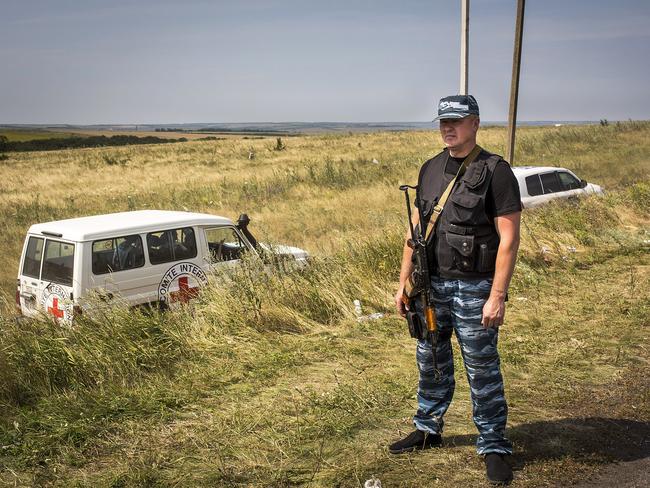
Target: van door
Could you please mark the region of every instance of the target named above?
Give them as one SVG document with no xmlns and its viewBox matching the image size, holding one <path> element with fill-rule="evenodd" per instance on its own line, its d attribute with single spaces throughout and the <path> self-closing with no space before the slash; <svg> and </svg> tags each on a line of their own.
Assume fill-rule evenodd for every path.
<svg viewBox="0 0 650 488">
<path fill-rule="evenodd" d="M 564 196 L 564 189 L 559 179 L 558 174 L 556 171 L 551 172 L 541 173 L 540 177 L 544 193 L 540 197 L 541 202 L 545 203 L 556 198 L 560 198 Z"/>
<path fill-rule="evenodd" d="M 154 297 L 148 293 L 150 278 L 150 270 L 145 269 L 145 256 L 142 236 L 137 234 L 115 237 L 93 241 L 91 247 L 92 287 L 97 289 L 98 297 L 106 302 L 110 302 L 119 297 L 131 305 L 153 301 Z"/>
<path fill-rule="evenodd" d="M 63 241 L 33 236 L 29 236 L 22 267 L 20 282 L 21 309 L 26 316 L 34 316 L 41 313 L 49 315 L 59 322 L 70 323 L 73 317 L 73 280 L 75 244 Z"/>
<path fill-rule="evenodd" d="M 26 316 L 35 316 L 38 312 L 38 299 L 41 295 L 41 289 L 39 285 L 43 251 L 45 239 L 42 237 L 28 236 L 26 240 L 25 248 L 18 279 L 19 283 L 19 293 L 21 313 Z"/>
<path fill-rule="evenodd" d="M 204 248 L 208 253 L 203 257 L 212 272 L 218 272 L 238 265 L 244 253 L 249 252 L 255 252 L 250 244 L 239 232 L 234 226 L 219 226 L 221 227 L 204 228 Z"/>
<path fill-rule="evenodd" d="M 186 303 L 197 295 L 201 287 L 207 284 L 207 276 L 205 267 L 200 254 L 195 230 L 192 226 L 173 229 L 150 232 L 146 237 L 148 259 L 151 264 L 150 268 L 155 281 L 152 284 L 152 290 L 155 294 L 159 303 L 165 307 L 175 306 L 182 303 Z"/>
</svg>

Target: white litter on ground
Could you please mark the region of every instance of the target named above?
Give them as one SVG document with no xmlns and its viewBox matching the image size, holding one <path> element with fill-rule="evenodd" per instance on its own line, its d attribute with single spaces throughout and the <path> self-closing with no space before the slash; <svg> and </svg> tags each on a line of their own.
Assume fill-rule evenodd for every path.
<svg viewBox="0 0 650 488">
<path fill-rule="evenodd" d="M 383 313 L 378 312 L 367 315 L 363 315 L 362 305 L 360 300 L 356 299 L 353 301 L 355 314 L 357 317 L 357 321 L 362 322 L 372 320 L 376 320 L 384 317 Z"/>
<path fill-rule="evenodd" d="M 360 300 L 357 299 L 353 301 L 355 313 L 359 318 L 362 314 L 362 309 Z"/>
<path fill-rule="evenodd" d="M 363 315 L 361 316 L 356 319 L 360 322 L 361 322 L 380 319 L 384 317 L 384 315 L 385 314 L 378 312 L 367 315 Z"/>
<path fill-rule="evenodd" d="M 364 484 L 364 488 L 382 488 L 382 486 L 381 481 L 373 476 L 371 479 L 366 480 Z"/>
</svg>

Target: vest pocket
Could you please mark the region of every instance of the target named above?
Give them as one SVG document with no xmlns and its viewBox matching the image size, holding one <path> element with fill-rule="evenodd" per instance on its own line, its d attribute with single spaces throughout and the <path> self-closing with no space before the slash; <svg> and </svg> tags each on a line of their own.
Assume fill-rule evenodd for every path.
<svg viewBox="0 0 650 488">
<path fill-rule="evenodd" d="M 469 223 L 473 223 L 473 218 L 477 208 L 482 208 L 481 201 L 481 196 L 469 193 L 458 193 L 450 195 L 450 201 L 453 203 L 450 206 L 450 211 L 449 220 L 453 223 L 458 223 L 467 225 Z"/>
<path fill-rule="evenodd" d="M 468 188 L 474 190 L 482 185 L 486 178 L 487 169 L 487 165 L 484 163 L 474 163 L 469 166 L 464 176 L 463 180 Z"/>
<path fill-rule="evenodd" d="M 475 235 L 461 235 L 449 233 L 446 233 L 446 243 L 452 248 L 454 268 L 455 268 L 461 271 L 473 271 L 475 258 L 474 245 Z"/>
</svg>

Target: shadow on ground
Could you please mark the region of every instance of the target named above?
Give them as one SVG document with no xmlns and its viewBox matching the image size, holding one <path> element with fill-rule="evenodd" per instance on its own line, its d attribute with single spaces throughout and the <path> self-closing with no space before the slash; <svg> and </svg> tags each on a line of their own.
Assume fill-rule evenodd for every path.
<svg viewBox="0 0 650 488">
<path fill-rule="evenodd" d="M 520 469 L 524 465 L 535 462 L 570 457 L 578 461 L 594 464 L 631 461 L 650 457 L 650 423 L 633 420 L 590 417 L 588 418 L 571 418 L 549 421 L 534 422 L 511 427 L 507 429 L 507 435 L 513 442 L 515 449 L 513 460 L 515 469 Z M 458 446 L 475 445 L 476 435 L 462 435 L 445 438 L 445 446 Z"/>
</svg>

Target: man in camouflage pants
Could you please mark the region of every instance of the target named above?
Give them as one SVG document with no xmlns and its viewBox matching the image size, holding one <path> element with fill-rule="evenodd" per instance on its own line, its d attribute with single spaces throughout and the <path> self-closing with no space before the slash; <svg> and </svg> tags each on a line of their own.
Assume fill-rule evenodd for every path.
<svg viewBox="0 0 650 488">
<path fill-rule="evenodd" d="M 508 163 L 500 157 L 481 150 L 456 182 L 437 222 L 433 242 L 428 243 L 435 313 L 440 333 L 436 353 L 438 372 L 434 370 L 433 352 L 429 340 L 418 340 L 416 355 L 419 372 L 418 409 L 414 417 L 415 431 L 388 447 L 393 454 L 440 446 L 445 414 L 451 402 L 455 386 L 451 339 L 454 331 L 459 343 L 470 387 L 473 409 L 473 420 L 479 432 L 477 453 L 484 456 L 488 480 L 497 483 L 509 483 L 512 479 L 512 470 L 505 458 L 512 453 L 512 446 L 505 436 L 507 409 L 497 347 L 498 329 L 504 320 L 507 291 L 514 268 L 518 248 L 521 205 L 518 184 Z M 440 197 L 459 169 L 463 161 L 476 146 L 476 134 L 479 127 L 479 106 L 471 95 L 444 97 L 439 104 L 438 117 L 445 150 L 424 164 L 419 175 L 416 203 L 423 215 L 414 215 L 414 225 L 421 223 L 424 229 Z M 405 244 L 400 275 L 400 286 L 395 298 L 399 313 L 405 317 L 406 309 L 401 299 L 406 281 L 413 270 L 412 249 Z M 416 311 L 421 311 L 416 300 Z"/>
</svg>

